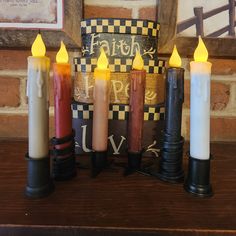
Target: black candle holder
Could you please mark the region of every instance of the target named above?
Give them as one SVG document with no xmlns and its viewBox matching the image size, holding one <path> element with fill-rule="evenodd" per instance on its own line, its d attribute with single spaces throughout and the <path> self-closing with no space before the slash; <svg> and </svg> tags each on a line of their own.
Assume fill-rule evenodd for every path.
<svg viewBox="0 0 236 236">
<path fill-rule="evenodd" d="M 48 196 L 54 189 L 54 187 L 50 172 L 50 160 L 49 156 L 42 158 L 38 159 L 29 157 L 27 152 L 25 157 L 28 162 L 27 187 L 26 185 L 25 193 L 27 197 L 32 198 L 40 198 Z"/>
<path fill-rule="evenodd" d="M 93 178 L 97 176 L 102 170 L 106 169 L 109 165 L 107 154 L 107 151 L 92 151 L 91 154 L 91 175 Z"/>
<path fill-rule="evenodd" d="M 185 138 L 181 137 L 180 141 L 176 142 L 166 141 L 163 142 L 163 147 L 161 151 L 161 156 L 159 168 L 159 171 L 157 175 L 159 179 L 172 183 L 179 183 L 184 181 L 184 173 L 182 165 L 183 155 L 183 149 L 184 139 Z"/>
<path fill-rule="evenodd" d="M 65 137 L 61 138 L 52 138 L 51 142 L 53 146 L 52 154 L 53 156 L 53 167 L 52 171 L 53 173 L 53 178 L 58 181 L 63 181 L 68 180 L 76 176 L 76 167 L 75 152 L 74 148 L 75 148 L 74 136 L 74 132 L 71 133 L 71 134 Z M 69 145 L 63 148 L 58 148 L 57 145 L 65 145 L 65 144 Z"/>
<path fill-rule="evenodd" d="M 155 175 L 160 179 L 172 183 L 178 183 L 184 181 L 184 172 L 182 167 L 183 157 L 183 148 L 184 140 L 181 134 L 182 107 L 184 100 L 184 68 L 170 68 L 167 70 L 166 89 L 165 116 L 165 124 L 163 144 L 160 155 L 159 171 Z"/>
<path fill-rule="evenodd" d="M 211 157 L 207 160 L 202 160 L 191 157 L 189 153 L 188 154 L 189 158 L 188 171 L 187 177 L 184 184 L 184 189 L 188 192 L 195 195 L 195 196 L 204 197 L 211 197 L 213 194 L 212 187 L 210 183 L 210 165 Z"/>
<path fill-rule="evenodd" d="M 133 173 L 141 170 L 141 166 L 142 158 L 143 151 L 137 152 L 129 152 L 128 150 L 128 165 L 125 169 L 124 175 L 126 176 L 131 174 Z"/>
</svg>

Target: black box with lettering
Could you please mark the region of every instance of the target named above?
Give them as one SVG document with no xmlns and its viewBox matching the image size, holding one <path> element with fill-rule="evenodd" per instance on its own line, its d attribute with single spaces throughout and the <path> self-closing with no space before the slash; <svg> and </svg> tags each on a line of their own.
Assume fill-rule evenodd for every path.
<svg viewBox="0 0 236 236">
<path fill-rule="evenodd" d="M 81 22 L 82 44 L 82 57 L 78 57 L 74 58 L 74 69 L 75 73 L 74 90 L 74 101 L 72 105 L 73 117 L 73 127 L 76 133 L 76 154 L 83 154 L 91 152 L 93 103 L 93 86 L 94 82 L 93 73 L 97 63 L 97 59 L 100 54 L 100 48 L 103 47 L 109 60 L 109 68 L 111 71 L 111 92 L 109 118 L 109 153 L 115 155 L 126 155 L 127 122 L 129 110 L 129 73 L 131 69 L 133 59 L 137 50 L 139 51 L 144 61 L 144 68 L 147 72 L 145 98 L 144 127 L 143 147 L 146 151 L 143 155 L 156 155 L 160 147 L 164 120 L 164 93 L 165 82 L 164 77 L 165 65 L 165 61 L 159 59 L 157 51 L 158 35 L 160 25 L 156 22 L 147 20 L 125 19 L 105 19 L 97 18 L 95 19 L 87 19 Z"/>
</svg>

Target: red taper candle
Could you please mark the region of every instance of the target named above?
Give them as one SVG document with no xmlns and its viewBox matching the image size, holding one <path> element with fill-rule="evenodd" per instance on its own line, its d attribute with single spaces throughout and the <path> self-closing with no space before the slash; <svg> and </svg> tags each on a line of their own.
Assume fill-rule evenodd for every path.
<svg viewBox="0 0 236 236">
<path fill-rule="evenodd" d="M 68 136 L 72 134 L 72 122 L 71 99 L 71 90 L 72 88 L 70 63 L 69 65 L 68 60 L 68 54 L 65 46 L 63 42 L 61 42 L 61 47 L 57 54 L 56 59 L 57 63 L 54 63 L 53 67 L 54 87 L 54 97 L 55 119 L 55 134 L 56 138 L 62 138 Z M 69 144 L 63 144 L 60 148 L 67 146 Z"/>
<path fill-rule="evenodd" d="M 146 72 L 143 68 L 144 64 L 143 60 L 139 52 L 137 50 L 135 58 L 133 62 L 133 68 L 130 73 L 130 99 L 129 103 L 130 107 L 129 115 L 128 128 L 128 160 L 129 168 L 134 169 L 139 169 L 140 167 L 142 151 L 143 124 L 144 114 L 145 89 L 146 81 Z"/>
</svg>

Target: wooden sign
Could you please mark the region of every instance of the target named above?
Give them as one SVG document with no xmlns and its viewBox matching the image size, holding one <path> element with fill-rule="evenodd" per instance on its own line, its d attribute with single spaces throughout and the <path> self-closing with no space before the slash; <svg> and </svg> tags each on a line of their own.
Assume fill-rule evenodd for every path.
<svg viewBox="0 0 236 236">
<path fill-rule="evenodd" d="M 144 149 L 144 156 L 153 156 L 157 157 L 160 147 L 161 149 L 163 126 L 164 128 L 164 114 L 165 110 L 163 104 L 153 105 L 154 106 L 145 105 L 144 110 L 144 134 L 142 142 L 142 145 Z M 109 124 L 108 147 L 108 151 L 110 155 L 127 155 L 127 124 L 129 112 L 129 106 L 122 104 L 110 104 L 109 113 Z M 92 128 L 93 108 L 93 104 L 88 104 L 73 102 L 72 104 L 73 124 L 73 128 L 75 131 L 75 150 L 77 154 L 85 154 L 89 155 L 92 151 L 91 147 L 92 141 Z"/>
<path fill-rule="evenodd" d="M 0 0 L 0 47 L 23 47 L 30 48 L 36 36 L 39 29 L 40 29 L 47 48 L 58 48 L 62 39 L 68 48 L 75 48 L 79 47 L 81 43 L 80 32 L 80 20 L 82 13 L 82 0 L 72 0 L 68 1 L 58 0 Z"/>
<path fill-rule="evenodd" d="M 119 34 L 95 33 L 90 34 L 86 34 L 82 36 L 83 47 L 82 50 L 82 55 L 86 57 L 98 57 L 100 54 L 100 49 L 102 46 L 106 53 L 109 58 L 132 58 L 135 56 L 136 50 L 140 51 L 143 59 L 158 60 L 157 53 L 157 38 L 155 37 L 139 35 Z"/>
<path fill-rule="evenodd" d="M 77 72 L 75 76 L 74 85 L 74 97 L 75 101 L 87 103 L 93 103 L 93 91 L 94 83 L 93 72 Z M 146 81 L 145 102 L 146 104 L 155 105 L 153 104 L 163 103 L 164 101 L 165 82 L 163 74 L 146 74 Z M 130 85 L 129 73 L 120 73 L 111 73 L 111 95 L 110 99 L 111 103 L 115 103 L 128 104 L 129 102 L 129 83 Z"/>
<path fill-rule="evenodd" d="M 23 1 L 15 0 L 8 1 L 6 0 L 0 0 L 1 7 L 0 10 L 0 27 L 9 28 L 34 28 L 45 29 L 43 28 L 50 29 L 62 29 L 63 23 L 63 4 L 62 0 L 21 0 Z"/>
</svg>

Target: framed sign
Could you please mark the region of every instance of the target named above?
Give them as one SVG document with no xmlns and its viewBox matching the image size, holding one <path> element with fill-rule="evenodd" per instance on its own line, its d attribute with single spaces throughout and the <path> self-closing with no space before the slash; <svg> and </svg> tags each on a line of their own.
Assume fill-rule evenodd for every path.
<svg viewBox="0 0 236 236">
<path fill-rule="evenodd" d="M 0 0 L 1 7 L 0 10 L 0 27 L 7 28 L 23 28 L 56 29 L 62 29 L 63 23 L 63 0 L 21 0 L 23 1 L 15 0 L 11 1 L 5 0 Z"/>
<path fill-rule="evenodd" d="M 30 47 L 39 29 L 40 29 L 47 47 L 56 48 L 59 46 L 61 40 L 65 41 L 66 45 L 71 48 L 80 47 L 81 42 L 80 35 L 80 21 L 82 13 L 82 0 L 72 0 L 68 1 L 64 0 L 0 0 L 0 47 Z"/>
<path fill-rule="evenodd" d="M 236 25 L 235 16 L 235 10 L 236 4 L 235 0 L 210 0 L 206 1 L 192 0 L 184 1 L 186 0 L 159 0 L 160 5 L 158 10 L 161 27 L 159 46 L 159 52 L 163 54 L 171 53 L 174 45 L 176 44 L 180 53 L 186 56 L 192 56 L 197 45 L 197 36 L 200 35 L 203 37 L 209 52 L 209 56 L 218 57 L 235 58 L 236 54 L 235 25 Z"/>
</svg>

